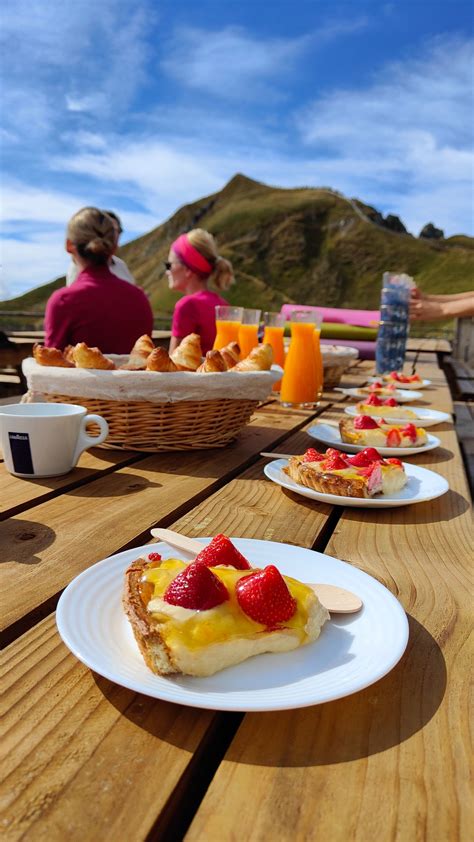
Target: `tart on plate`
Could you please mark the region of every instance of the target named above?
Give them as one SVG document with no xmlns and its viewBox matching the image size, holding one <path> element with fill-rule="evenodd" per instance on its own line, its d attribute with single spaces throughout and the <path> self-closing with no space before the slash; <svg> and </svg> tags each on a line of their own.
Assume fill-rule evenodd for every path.
<svg viewBox="0 0 474 842">
<path fill-rule="evenodd" d="M 368 415 L 359 415 L 354 418 L 346 417 L 340 420 L 339 425 L 341 440 L 346 443 L 360 445 L 370 445 L 376 447 L 421 447 L 427 443 L 428 437 L 425 430 L 409 422 L 405 425 L 391 424 L 382 419 L 379 421 Z"/>
<path fill-rule="evenodd" d="M 133 562 L 126 571 L 123 598 L 124 609 L 145 662 L 152 671 L 160 675 L 180 674 L 206 677 L 258 654 L 290 651 L 316 640 L 329 615 L 318 599 L 312 588 L 288 576 L 283 576 L 273 564 L 261 569 L 252 569 L 247 561 L 226 536 L 219 535 L 190 563 L 174 558 L 163 560 L 156 552 Z"/>
<path fill-rule="evenodd" d="M 383 400 L 374 393 L 365 401 L 356 404 L 356 410 L 359 415 L 386 417 L 393 417 L 399 419 L 416 419 L 418 415 L 412 410 L 401 407 L 399 403 L 393 397 Z"/>
<path fill-rule="evenodd" d="M 281 469 L 296 482 L 321 493 L 348 497 L 371 498 L 378 494 L 392 494 L 402 489 L 408 480 L 403 466 L 399 459 L 383 459 L 375 448 L 369 447 L 354 455 L 345 454 L 333 448 L 328 448 L 324 454 L 310 447 L 304 454 L 290 457 L 287 467 Z"/>
<path fill-rule="evenodd" d="M 395 371 L 393 371 L 383 376 L 383 381 L 388 384 L 392 384 L 405 389 L 418 389 L 422 384 L 422 379 L 418 374 L 408 375 Z"/>
</svg>

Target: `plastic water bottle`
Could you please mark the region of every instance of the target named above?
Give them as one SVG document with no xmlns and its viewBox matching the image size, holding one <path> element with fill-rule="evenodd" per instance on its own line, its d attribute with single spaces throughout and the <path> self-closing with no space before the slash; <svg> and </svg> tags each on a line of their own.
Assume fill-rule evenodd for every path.
<svg viewBox="0 0 474 842">
<path fill-rule="evenodd" d="M 406 275 L 395 275 L 391 273 L 384 273 L 380 307 L 381 317 L 376 344 L 376 370 L 378 374 L 384 374 L 394 370 L 402 371 L 404 363 L 409 321 L 408 316 L 409 309 L 410 291 L 414 284 L 413 279 Z"/>
</svg>

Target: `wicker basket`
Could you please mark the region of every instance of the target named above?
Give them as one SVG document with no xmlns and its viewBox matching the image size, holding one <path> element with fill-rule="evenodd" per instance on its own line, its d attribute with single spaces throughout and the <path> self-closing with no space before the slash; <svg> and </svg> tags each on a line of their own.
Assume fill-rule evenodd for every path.
<svg viewBox="0 0 474 842">
<path fill-rule="evenodd" d="M 339 385 L 342 376 L 347 369 L 358 357 L 358 349 L 344 346 L 339 346 L 321 345 L 324 375 L 324 390 L 330 390 Z"/>
<path fill-rule="evenodd" d="M 66 395 L 44 394 L 42 400 L 60 403 L 70 403 L 83 406 L 91 413 L 101 415 L 109 423 L 109 434 L 102 448 L 144 451 L 149 452 L 214 448 L 224 447 L 249 420 L 259 401 L 236 399 L 221 399 L 202 401 L 186 401 L 158 404 L 145 401 L 128 402 L 96 399 L 84 397 L 73 397 Z M 89 433 L 94 435 L 93 424 Z"/>
</svg>

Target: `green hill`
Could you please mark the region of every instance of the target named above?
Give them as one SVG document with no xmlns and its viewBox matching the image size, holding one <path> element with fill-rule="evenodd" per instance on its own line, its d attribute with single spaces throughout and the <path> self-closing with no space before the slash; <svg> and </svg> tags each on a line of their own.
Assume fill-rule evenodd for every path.
<svg viewBox="0 0 474 842">
<path fill-rule="evenodd" d="M 121 248 L 120 255 L 125 259 L 137 280 L 149 294 L 155 314 L 165 320 L 169 320 L 177 296 L 169 291 L 163 268 L 171 242 L 177 235 L 193 227 L 208 229 L 217 237 L 221 254 L 233 262 L 236 283 L 226 295 L 231 303 L 276 310 L 285 302 L 341 307 L 378 308 L 382 273 L 387 270 L 408 273 L 427 292 L 459 292 L 471 288 L 474 271 L 474 239 L 463 235 L 437 240 L 417 239 L 408 234 L 394 232 L 371 221 L 367 215 L 375 209 L 325 188 L 303 188 L 287 189 L 272 187 L 237 174 L 220 192 L 184 206 L 160 226 Z M 0 304 L 1 310 L 41 312 L 51 292 L 63 283 L 65 279 L 58 279 L 16 299 Z"/>
</svg>

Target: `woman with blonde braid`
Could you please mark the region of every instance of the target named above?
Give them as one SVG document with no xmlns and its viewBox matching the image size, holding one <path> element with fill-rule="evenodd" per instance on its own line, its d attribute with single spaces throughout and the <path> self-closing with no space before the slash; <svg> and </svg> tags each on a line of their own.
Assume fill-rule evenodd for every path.
<svg viewBox="0 0 474 842">
<path fill-rule="evenodd" d="M 76 280 L 70 287 L 64 287 L 55 291 L 47 303 L 45 317 L 45 346 L 61 349 L 84 341 L 88 346 L 98 346 L 103 353 L 129 353 L 136 340 L 143 334 L 151 334 L 153 327 L 153 315 L 147 296 L 141 288 L 119 278 L 110 271 L 108 263 L 116 247 L 116 230 L 113 221 L 109 215 L 94 207 L 86 207 L 77 212 L 70 220 L 67 228 L 66 251 L 71 254 L 80 271 Z"/>
<path fill-rule="evenodd" d="M 216 333 L 215 318 L 215 305 L 225 305 L 229 303 L 216 292 L 208 288 L 209 281 L 219 290 L 226 290 L 234 281 L 232 266 L 229 261 L 219 256 L 213 235 L 201 229 L 194 229 L 177 238 L 171 245 L 168 260 L 165 264 L 170 289 L 185 293 L 175 306 L 172 323 L 172 337 L 170 343 L 170 354 L 176 349 L 184 337 L 191 333 L 199 333 L 203 354 L 212 349 Z"/>
</svg>

